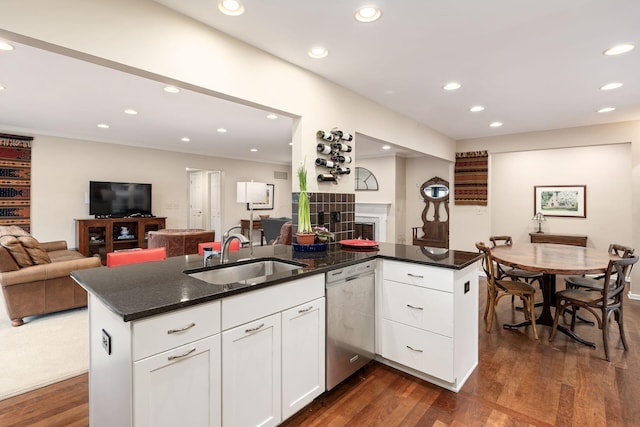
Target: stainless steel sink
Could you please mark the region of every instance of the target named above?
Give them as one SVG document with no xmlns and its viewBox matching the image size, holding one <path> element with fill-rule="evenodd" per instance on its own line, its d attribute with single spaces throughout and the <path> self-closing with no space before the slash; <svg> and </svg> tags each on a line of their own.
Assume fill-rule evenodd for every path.
<svg viewBox="0 0 640 427">
<path fill-rule="evenodd" d="M 268 281 L 270 276 L 280 273 L 286 272 L 298 269 L 306 265 L 286 261 L 269 259 L 265 260 L 258 259 L 253 261 L 236 263 L 221 265 L 208 270 L 193 273 L 189 273 L 189 276 L 203 281 L 212 284 L 220 285 L 236 283 L 247 284 L 253 284 L 262 283 Z"/>
</svg>

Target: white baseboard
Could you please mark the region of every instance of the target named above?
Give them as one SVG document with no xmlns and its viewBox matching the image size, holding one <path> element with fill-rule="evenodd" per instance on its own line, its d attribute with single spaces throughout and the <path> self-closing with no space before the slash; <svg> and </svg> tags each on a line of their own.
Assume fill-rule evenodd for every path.
<svg viewBox="0 0 640 427">
<path fill-rule="evenodd" d="M 636 294 L 629 292 L 628 291 L 628 296 L 630 300 L 640 300 L 640 294 Z"/>
</svg>

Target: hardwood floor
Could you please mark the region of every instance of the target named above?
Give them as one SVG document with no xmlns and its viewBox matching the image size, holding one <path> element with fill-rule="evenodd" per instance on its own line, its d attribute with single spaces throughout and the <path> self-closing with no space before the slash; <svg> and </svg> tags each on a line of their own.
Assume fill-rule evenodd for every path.
<svg viewBox="0 0 640 427">
<path fill-rule="evenodd" d="M 502 300 L 497 312 L 497 320 L 490 334 L 485 332 L 483 326 L 484 291 L 480 294 L 479 365 L 459 393 L 450 392 L 375 362 L 371 364 L 330 392 L 324 394 L 302 411 L 287 421 L 283 426 L 528 426 L 640 426 L 640 343 L 640 301 L 625 301 L 625 326 L 630 349 L 624 352 L 614 323 L 610 333 L 611 363 L 605 361 L 600 331 L 595 327 L 580 323 L 576 328 L 578 334 L 597 343 L 596 350 L 580 345 L 559 333 L 553 343 L 548 342 L 550 327 L 539 326 L 540 341 L 534 340 L 529 329 L 514 331 L 502 329 L 500 324 L 522 319 L 522 313 L 512 311 L 510 301 Z M 88 395 L 87 374 L 0 402 L 0 426 L 88 426 Z"/>
</svg>

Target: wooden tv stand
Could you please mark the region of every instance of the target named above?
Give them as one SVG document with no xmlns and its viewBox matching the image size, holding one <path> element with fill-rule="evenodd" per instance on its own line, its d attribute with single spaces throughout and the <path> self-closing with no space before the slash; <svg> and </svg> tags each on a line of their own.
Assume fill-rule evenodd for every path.
<svg viewBox="0 0 640 427">
<path fill-rule="evenodd" d="M 106 254 L 113 251 L 147 247 L 147 233 L 165 228 L 165 217 L 127 217 L 123 218 L 77 219 L 76 220 L 77 226 L 76 241 L 78 251 L 86 256 L 99 256 L 104 264 L 106 264 Z M 123 227 L 127 227 L 128 233 L 123 234 Z"/>
<path fill-rule="evenodd" d="M 587 236 L 585 235 L 562 234 L 540 233 L 535 233 L 530 233 L 531 243 L 545 243 L 560 244 L 578 246 L 587 247 Z"/>
</svg>

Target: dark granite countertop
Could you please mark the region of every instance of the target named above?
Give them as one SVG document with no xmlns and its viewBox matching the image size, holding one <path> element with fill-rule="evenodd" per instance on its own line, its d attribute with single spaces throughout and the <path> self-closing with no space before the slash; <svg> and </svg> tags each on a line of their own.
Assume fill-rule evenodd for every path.
<svg viewBox="0 0 640 427">
<path fill-rule="evenodd" d="M 125 321 L 135 320 L 193 305 L 315 274 L 324 273 L 331 270 L 378 257 L 451 269 L 462 269 L 481 258 L 479 253 L 450 250 L 443 254 L 433 253 L 440 250 L 414 246 L 385 243 L 380 243 L 377 251 L 343 250 L 339 244 L 332 243 L 324 252 L 294 252 L 291 246 L 280 245 L 254 247 L 254 258 L 274 258 L 297 262 L 305 265 L 293 271 L 270 276 L 268 282 L 249 285 L 238 284 L 220 285 L 209 284 L 185 274 L 185 270 L 190 272 L 202 270 L 202 256 L 194 255 L 172 257 L 162 262 L 151 262 L 112 268 L 103 267 L 92 269 L 74 271 L 70 274 L 78 283 L 95 296 Z M 244 249 L 239 252 L 230 252 L 230 262 L 248 258 L 250 249 Z"/>
</svg>

